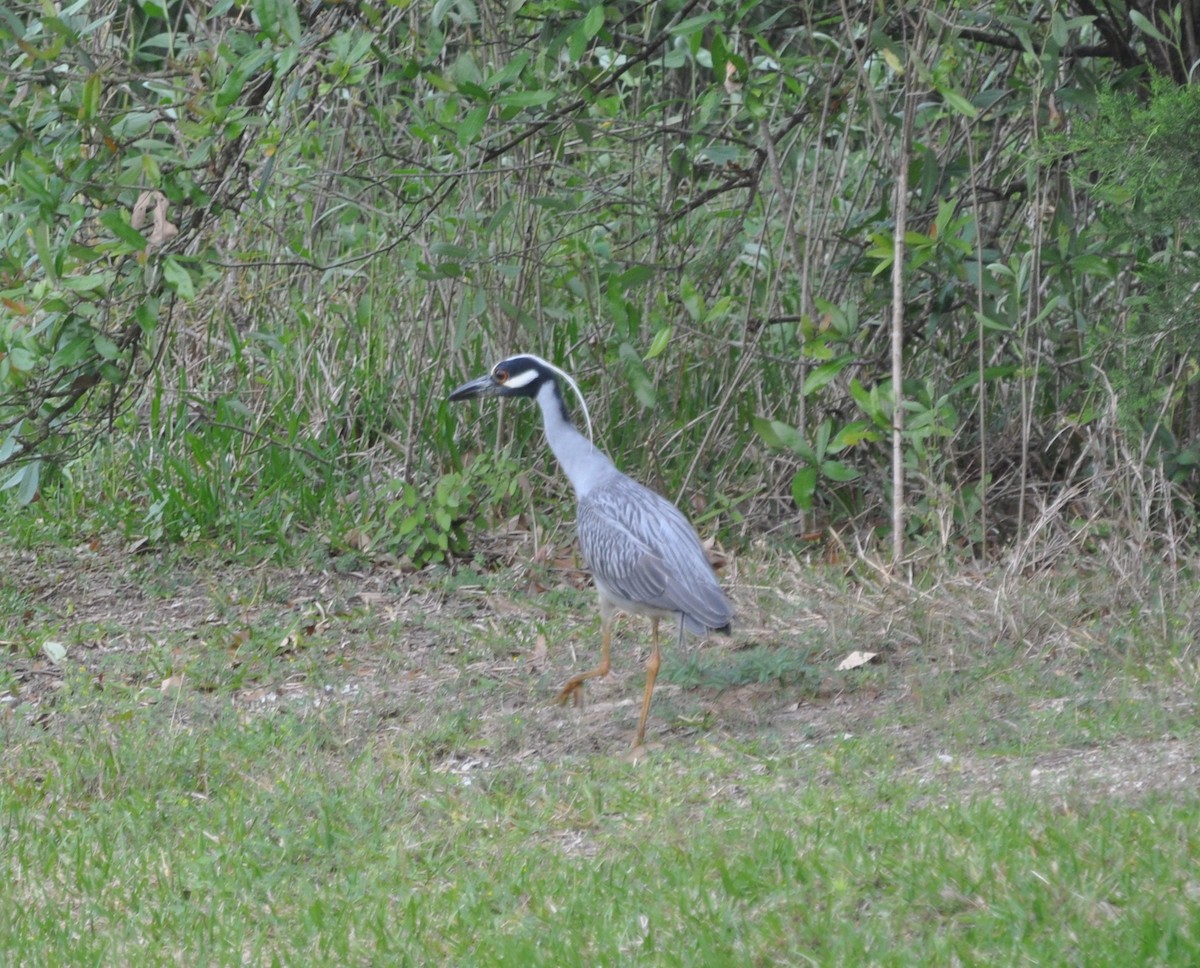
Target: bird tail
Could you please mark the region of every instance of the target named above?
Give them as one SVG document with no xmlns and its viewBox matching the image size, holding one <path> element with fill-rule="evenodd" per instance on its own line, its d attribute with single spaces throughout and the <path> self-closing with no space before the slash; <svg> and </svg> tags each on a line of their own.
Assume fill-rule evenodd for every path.
<svg viewBox="0 0 1200 968">
<path fill-rule="evenodd" d="M 689 614 L 683 616 L 684 626 L 689 633 L 699 636 L 705 636 L 715 632 L 727 635 L 731 633 L 732 621 L 727 621 L 722 625 L 710 625 Z"/>
</svg>

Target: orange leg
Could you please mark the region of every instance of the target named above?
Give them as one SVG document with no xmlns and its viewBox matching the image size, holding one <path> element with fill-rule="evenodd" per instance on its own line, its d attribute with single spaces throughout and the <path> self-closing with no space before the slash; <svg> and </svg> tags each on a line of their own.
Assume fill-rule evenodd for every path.
<svg viewBox="0 0 1200 968">
<path fill-rule="evenodd" d="M 578 706 L 581 696 L 581 687 L 586 680 L 607 675 L 610 669 L 610 651 L 612 624 L 612 615 L 602 613 L 601 657 L 600 666 L 572 677 L 564 686 L 556 699 L 556 703 L 560 705 L 565 704 L 568 699 L 573 696 Z"/>
<path fill-rule="evenodd" d="M 647 677 L 638 729 L 633 748 L 641 747 L 643 743 L 646 724 L 656 678 L 660 667 L 659 630 L 659 618 L 652 618 L 652 651 L 647 663 Z"/>
</svg>

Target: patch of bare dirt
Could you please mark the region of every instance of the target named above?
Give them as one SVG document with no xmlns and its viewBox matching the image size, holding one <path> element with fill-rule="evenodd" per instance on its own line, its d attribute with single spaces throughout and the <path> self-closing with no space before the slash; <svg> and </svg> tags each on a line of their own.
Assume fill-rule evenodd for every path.
<svg viewBox="0 0 1200 968">
<path fill-rule="evenodd" d="M 1030 757 L 969 757 L 940 754 L 925 761 L 920 768 L 924 781 L 946 781 L 972 791 L 1000 791 L 1023 787 L 1033 794 L 1069 802 L 1106 798 L 1134 801 L 1153 795 L 1193 793 L 1200 788 L 1200 743 L 1194 738 L 1172 738 L 1152 741 L 1129 740 L 1083 749 L 1060 749 Z"/>
</svg>

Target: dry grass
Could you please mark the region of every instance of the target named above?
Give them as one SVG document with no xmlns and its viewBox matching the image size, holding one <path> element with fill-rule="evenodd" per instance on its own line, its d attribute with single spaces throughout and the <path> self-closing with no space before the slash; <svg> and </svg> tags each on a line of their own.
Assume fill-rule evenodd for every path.
<svg viewBox="0 0 1200 968">
<path fill-rule="evenodd" d="M 442 732 L 457 710 L 469 713 L 472 756 L 553 758 L 622 747 L 636 710 L 648 633 L 641 622 L 626 619 L 619 627 L 612 675 L 592 686 L 582 711 L 549 705 L 558 684 L 594 659 L 598 639 L 593 597 L 567 554 L 511 572 L 431 569 L 414 574 L 392 565 L 351 573 L 261 565 L 253 569 L 80 548 L 6 555 L 13 609 L 2 638 L 8 654 L 4 718 L 52 722 L 65 688 L 86 705 L 170 703 L 175 717 L 201 716 L 213 702 L 228 702 L 252 716 L 286 707 L 301 716 L 322 716 L 330 702 L 367 732 L 401 730 L 417 744 Z M 884 725 L 903 759 L 919 758 L 930 731 L 966 747 L 995 740 L 975 713 L 1000 721 L 1069 713 L 1081 704 L 1122 704 L 1163 703 L 1160 715 L 1137 712 L 1135 744 L 1155 736 L 1153 723 L 1183 717 L 1197 690 L 1196 611 L 1185 603 L 1197 590 L 1183 579 L 1155 592 L 1115 582 L 1095 564 L 1072 573 L 1018 575 L 1004 567 L 910 584 L 860 562 L 814 568 L 785 555 L 735 559 L 725 577 L 738 614 L 734 638 L 689 643 L 683 656 L 668 655 L 650 723 L 655 742 L 671 748 L 716 742 L 796 744 Z M 838 663 L 854 650 L 878 653 L 875 663 L 839 672 Z M 1124 717 L 1103 733 L 1104 742 L 1120 740 L 1128 722 Z M 45 642 L 63 643 L 66 661 L 51 661 Z"/>
</svg>

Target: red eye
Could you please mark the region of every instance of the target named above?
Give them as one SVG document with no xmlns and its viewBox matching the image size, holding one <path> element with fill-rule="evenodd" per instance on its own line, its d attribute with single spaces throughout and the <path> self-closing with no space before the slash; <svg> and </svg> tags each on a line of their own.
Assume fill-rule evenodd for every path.
<svg viewBox="0 0 1200 968">
<path fill-rule="evenodd" d="M 505 383 L 509 378 L 509 373 L 505 370 L 497 370 L 492 374 L 497 383 Z"/>
</svg>

